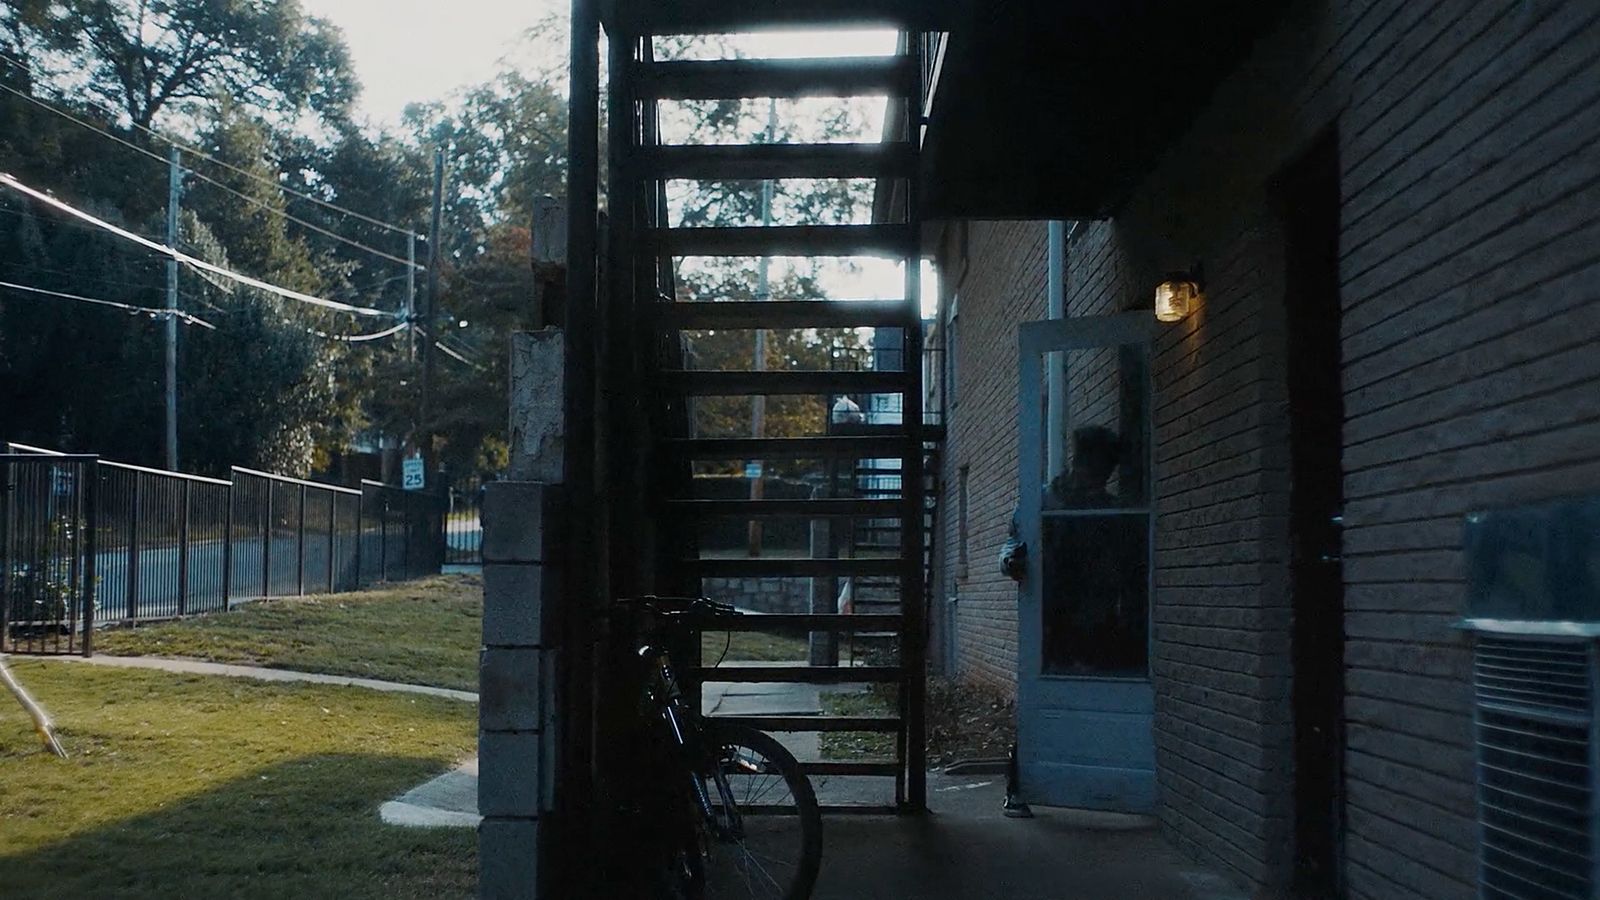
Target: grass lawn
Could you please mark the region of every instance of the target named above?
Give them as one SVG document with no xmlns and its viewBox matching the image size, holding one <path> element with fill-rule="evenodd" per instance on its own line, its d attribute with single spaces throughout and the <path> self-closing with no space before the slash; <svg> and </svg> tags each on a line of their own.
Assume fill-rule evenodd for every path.
<svg viewBox="0 0 1600 900">
<path fill-rule="evenodd" d="M 896 737 L 893 733 L 873 732 L 830 732 L 819 735 L 821 757 L 832 760 L 893 760 L 896 752 Z M 899 714 L 893 686 L 886 685 L 864 690 L 839 691 L 824 690 L 819 697 L 824 714 L 839 716 L 893 716 Z"/>
<path fill-rule="evenodd" d="M 753 632 L 707 632 L 702 635 L 702 659 L 704 665 L 714 665 L 726 655 L 725 661 L 792 661 L 798 664 L 805 662 L 808 656 L 808 643 L 805 638 L 783 635 L 776 635 Z"/>
<path fill-rule="evenodd" d="M 269 600 L 249 604 L 234 611 L 132 628 L 108 628 L 95 633 L 95 651 L 107 655 L 180 657 L 403 682 L 477 691 L 478 650 L 481 644 L 482 587 L 476 576 L 448 575 L 353 593 Z"/>
<path fill-rule="evenodd" d="M 43 752 L 20 709 L 7 698 L 0 705 L 0 895 L 18 900 L 114 897 L 124 900 L 183 898 L 462 898 L 474 893 L 476 837 L 471 829 L 404 829 L 383 825 L 376 815 L 380 803 L 455 764 L 473 750 L 477 709 L 468 703 L 331 686 L 270 684 L 235 678 L 190 676 L 13 659 L 14 671 L 53 715 L 71 758 L 61 761 Z"/>
<path fill-rule="evenodd" d="M 186 658 L 379 679 L 475 691 L 481 634 L 482 586 L 477 576 L 449 575 L 359 592 L 255 602 L 230 612 L 131 628 L 107 628 L 95 634 L 97 654 Z M 805 661 L 808 643 L 801 637 L 743 632 L 731 634 L 709 633 L 703 636 L 703 660 L 708 666 L 721 658 L 727 645 L 727 661 Z"/>
</svg>

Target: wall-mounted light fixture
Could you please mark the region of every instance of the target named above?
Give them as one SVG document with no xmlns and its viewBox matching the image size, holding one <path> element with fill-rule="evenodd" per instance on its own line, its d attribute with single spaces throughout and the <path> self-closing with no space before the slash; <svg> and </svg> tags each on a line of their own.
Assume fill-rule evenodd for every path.
<svg viewBox="0 0 1600 900">
<path fill-rule="evenodd" d="M 1155 293 L 1155 315 L 1160 322 L 1179 322 L 1197 309 L 1203 299 L 1204 281 L 1201 265 L 1197 262 L 1189 272 L 1170 272 L 1157 287 Z"/>
</svg>

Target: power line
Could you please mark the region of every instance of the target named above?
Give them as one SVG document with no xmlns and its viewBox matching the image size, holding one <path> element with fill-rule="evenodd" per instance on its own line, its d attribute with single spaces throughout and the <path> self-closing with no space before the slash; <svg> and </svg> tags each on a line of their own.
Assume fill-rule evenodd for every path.
<svg viewBox="0 0 1600 900">
<path fill-rule="evenodd" d="M 434 345 L 448 356 L 478 371 L 483 371 L 484 367 L 479 364 L 474 362 L 446 346 L 441 342 L 435 340 Z"/>
<path fill-rule="evenodd" d="M 41 266 L 25 262 L 20 267 L 32 273 L 45 273 L 56 276 L 69 276 L 73 281 L 86 280 L 91 281 L 104 285 L 143 291 L 152 291 L 159 290 L 158 285 L 152 281 L 138 282 L 83 274 L 79 271 Z"/>
<path fill-rule="evenodd" d="M 144 307 L 23 285 L 0 281 L 1 288 L 87 303 L 114 308 L 134 313 L 143 314 L 165 318 L 174 316 L 187 324 L 196 325 L 212 330 L 217 330 L 213 324 L 180 310 Z"/>
<path fill-rule="evenodd" d="M 224 183 L 201 172 L 189 169 L 190 174 L 260 209 L 303 227 L 392 262 L 413 266 L 421 271 L 424 267 L 301 219 L 283 210 L 279 210 Z M 168 165 L 168 160 L 107 130 L 9 86 L 0 83 L 1 89 L 97 133 L 141 154 Z M 263 182 L 271 183 L 269 179 L 239 170 Z M 185 146 L 175 141 L 162 138 L 183 151 Z M 191 150 L 196 155 L 204 155 Z"/>
<path fill-rule="evenodd" d="M 334 203 L 287 187 L 276 181 L 241 168 L 209 154 L 199 148 L 155 131 L 147 126 L 129 120 L 133 127 L 165 142 L 244 176 L 272 186 L 285 193 L 390 231 L 425 239 L 411 230 L 351 210 Z M 11 56 L 0 53 L 0 58 L 17 66 L 34 78 L 38 77 L 27 64 Z M 6 88 L 21 97 L 56 112 L 60 111 L 21 92 Z M 91 102 L 91 106 L 98 108 L 103 112 L 112 113 L 106 107 Z"/>
<path fill-rule="evenodd" d="M 97 218 L 45 193 L 26 186 L 9 173 L 0 173 L 0 184 L 18 191 L 37 200 L 125 239 L 172 258 L 183 264 L 286 298 L 342 312 L 372 317 L 393 317 L 393 313 L 368 307 L 359 307 L 323 298 L 275 285 L 222 267 L 191 256 L 171 247 L 147 239 Z"/>
<path fill-rule="evenodd" d="M 344 342 L 355 343 L 373 341 L 391 336 L 409 327 L 411 323 L 401 323 L 390 328 L 378 332 L 366 334 L 344 335 L 327 333 L 313 329 L 307 329 L 308 333 L 327 339 Z"/>
</svg>

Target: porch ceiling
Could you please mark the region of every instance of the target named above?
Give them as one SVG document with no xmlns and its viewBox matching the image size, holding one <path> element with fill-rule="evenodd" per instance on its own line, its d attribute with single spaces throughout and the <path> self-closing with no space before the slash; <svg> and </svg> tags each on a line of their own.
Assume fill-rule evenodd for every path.
<svg viewBox="0 0 1600 900">
<path fill-rule="evenodd" d="M 967 22 L 953 27 L 933 99 L 922 161 L 923 211 L 927 218 L 1098 218 L 1116 209 L 1208 98 L 1220 80 L 1245 57 L 1253 40 L 1273 23 L 1285 0 L 1001 0 L 976 4 Z"/>
</svg>

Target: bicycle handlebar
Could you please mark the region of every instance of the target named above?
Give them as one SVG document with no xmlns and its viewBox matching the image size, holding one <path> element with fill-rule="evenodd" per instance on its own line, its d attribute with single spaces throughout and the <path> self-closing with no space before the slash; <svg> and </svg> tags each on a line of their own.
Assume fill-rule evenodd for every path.
<svg viewBox="0 0 1600 900">
<path fill-rule="evenodd" d="M 628 609 L 638 608 L 664 615 L 686 615 L 698 613 L 714 616 L 736 616 L 741 614 L 736 607 L 703 597 L 680 597 L 647 595 L 642 597 L 617 598 L 615 602 L 620 607 Z"/>
</svg>

